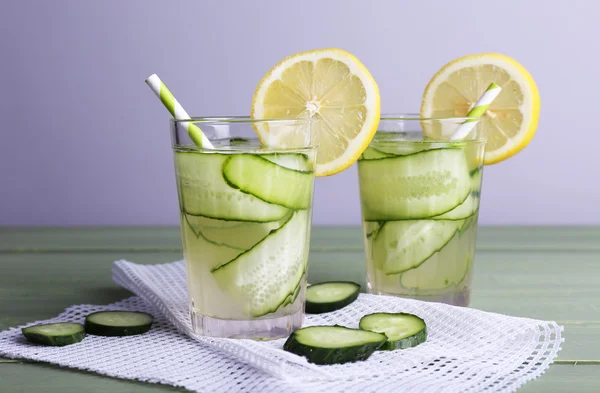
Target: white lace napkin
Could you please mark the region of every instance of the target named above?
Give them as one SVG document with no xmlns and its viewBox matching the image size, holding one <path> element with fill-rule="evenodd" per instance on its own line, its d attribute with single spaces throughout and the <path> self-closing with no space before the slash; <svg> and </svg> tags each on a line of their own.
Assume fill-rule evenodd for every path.
<svg viewBox="0 0 600 393">
<path fill-rule="evenodd" d="M 0 355 L 12 358 L 32 359 L 95 372 L 115 377 L 167 384 L 199 392 L 280 392 L 467 392 L 511 392 L 544 372 L 560 351 L 562 327 L 553 322 L 513 317 L 470 309 L 385 296 L 361 295 L 357 301 L 342 310 L 326 314 L 305 316 L 305 325 L 336 324 L 356 328 L 362 315 L 381 311 L 414 313 L 424 318 L 428 326 L 428 340 L 417 347 L 405 350 L 375 352 L 367 361 L 341 365 L 321 366 L 312 365 L 302 358 L 282 350 L 283 339 L 266 342 L 209 338 L 196 335 L 192 332 L 188 314 L 183 262 L 154 265 L 140 265 L 125 261 L 116 261 L 113 267 L 113 281 L 139 295 L 114 304 L 105 306 L 82 305 L 70 307 L 64 313 L 49 321 L 81 321 L 90 312 L 112 309 L 147 311 L 155 315 L 157 320 L 151 331 L 143 335 L 117 338 L 111 337 L 88 336 L 80 343 L 60 348 L 31 345 L 23 338 L 18 327 L 0 333 Z"/>
</svg>

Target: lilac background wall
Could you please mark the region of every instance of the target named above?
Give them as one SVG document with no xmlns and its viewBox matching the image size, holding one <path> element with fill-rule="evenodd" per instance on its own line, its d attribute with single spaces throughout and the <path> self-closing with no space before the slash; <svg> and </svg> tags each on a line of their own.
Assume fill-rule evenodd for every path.
<svg viewBox="0 0 600 393">
<path fill-rule="evenodd" d="M 0 1 L 0 225 L 118 225 L 177 224 L 178 214 L 166 113 L 143 80 L 156 71 L 193 115 L 247 114 L 255 86 L 264 73 L 284 56 L 303 50 L 334 46 L 353 52 L 366 64 L 380 85 L 383 112 L 417 111 L 423 88 L 435 71 L 449 60 L 470 53 L 497 51 L 517 58 L 536 77 L 542 97 L 542 114 L 537 136 L 523 153 L 504 163 L 486 168 L 481 215 L 483 224 L 600 224 L 600 194 L 599 177 L 600 126 L 597 119 L 600 86 L 598 74 L 600 28 L 597 19 L 600 3 L 593 1 L 515 1 L 265 1 L 42 1 Z M 314 221 L 318 224 L 358 224 L 360 218 L 355 167 L 340 175 L 317 181 Z"/>
</svg>

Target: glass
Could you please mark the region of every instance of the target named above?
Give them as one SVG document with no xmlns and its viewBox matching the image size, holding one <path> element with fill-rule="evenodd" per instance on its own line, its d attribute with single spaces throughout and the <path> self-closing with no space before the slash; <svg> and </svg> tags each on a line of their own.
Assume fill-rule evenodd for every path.
<svg viewBox="0 0 600 393">
<path fill-rule="evenodd" d="M 418 115 L 386 115 L 381 118 L 378 132 L 358 162 L 359 183 L 367 270 L 368 292 L 378 294 L 395 295 L 468 307 L 470 297 L 483 167 L 485 139 L 473 118 L 474 128 L 467 140 L 450 141 L 449 137 L 466 118 L 421 119 Z M 429 135 L 435 135 L 435 139 L 425 138 L 423 132 L 424 127 Z"/>
<path fill-rule="evenodd" d="M 255 120 L 239 117 L 224 118 L 195 118 L 185 121 L 171 120 L 171 129 L 180 212 L 183 250 L 186 267 L 190 316 L 195 333 L 207 336 L 237 338 L 270 339 L 288 336 L 292 331 L 301 327 L 303 319 L 307 264 L 309 248 L 316 149 L 310 145 L 310 120 Z M 192 122 L 201 129 L 215 147 L 211 149 L 196 148 L 186 131 Z M 257 131 L 269 145 L 282 147 L 265 147 L 257 137 Z"/>
</svg>

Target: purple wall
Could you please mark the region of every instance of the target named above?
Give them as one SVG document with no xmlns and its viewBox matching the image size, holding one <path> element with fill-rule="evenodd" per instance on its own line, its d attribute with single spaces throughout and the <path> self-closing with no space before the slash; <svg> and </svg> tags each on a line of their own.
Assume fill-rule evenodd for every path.
<svg viewBox="0 0 600 393">
<path fill-rule="evenodd" d="M 600 192 L 597 157 L 600 144 L 600 128 L 592 116 L 598 112 L 598 47 L 600 2 L 566 1 L 559 7 L 548 1 L 319 1 L 176 1 L 1 1 L 0 6 L 0 133 L 0 225 L 176 224 L 179 220 L 166 113 L 143 80 L 156 71 L 193 115 L 248 114 L 253 91 L 263 74 L 283 57 L 298 51 L 335 45 L 353 52 L 367 65 L 380 85 L 383 112 L 418 111 L 423 88 L 437 69 L 451 59 L 470 53 L 496 51 L 511 55 L 523 63 L 537 80 L 542 96 L 542 113 L 538 134 L 529 148 L 509 161 L 486 169 L 481 221 L 485 224 L 600 224 Z M 356 172 L 354 167 L 341 175 L 317 181 L 314 217 L 315 224 L 358 224 L 360 218 Z"/>
</svg>

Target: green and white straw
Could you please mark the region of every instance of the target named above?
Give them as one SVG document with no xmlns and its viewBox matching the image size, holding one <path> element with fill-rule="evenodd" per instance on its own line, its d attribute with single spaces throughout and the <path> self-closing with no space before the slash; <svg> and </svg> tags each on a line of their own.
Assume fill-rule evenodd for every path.
<svg viewBox="0 0 600 393">
<path fill-rule="evenodd" d="M 153 74 L 145 81 L 175 119 L 180 120 L 186 120 L 191 118 L 175 98 L 170 91 L 157 75 Z M 182 125 L 187 128 L 188 133 L 193 142 L 200 148 L 214 149 L 214 147 L 198 126 L 191 122 L 183 122 Z"/>
<path fill-rule="evenodd" d="M 465 117 L 480 117 L 484 115 L 490 104 L 494 101 L 503 88 L 492 82 L 483 94 L 468 113 Z M 460 125 L 455 131 L 450 138 L 452 140 L 458 140 L 466 138 L 472 130 L 479 120 L 480 119 L 468 119 Z"/>
</svg>

